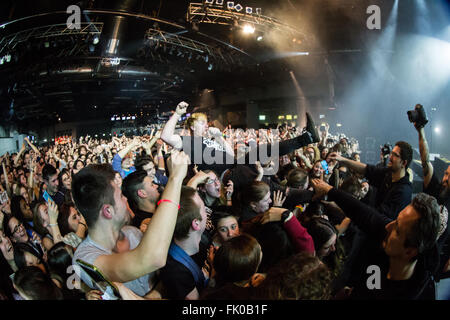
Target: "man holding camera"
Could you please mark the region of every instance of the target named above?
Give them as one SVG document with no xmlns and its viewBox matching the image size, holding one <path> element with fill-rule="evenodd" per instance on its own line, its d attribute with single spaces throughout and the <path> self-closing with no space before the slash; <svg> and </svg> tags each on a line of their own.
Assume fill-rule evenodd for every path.
<svg viewBox="0 0 450 320">
<path fill-rule="evenodd" d="M 390 155 L 386 168 L 382 168 L 348 159 L 335 153 L 330 154 L 331 158 L 341 162 L 349 168 L 357 173 L 364 175 L 369 181 L 371 185 L 377 188 L 376 199 L 376 209 L 391 219 L 396 219 L 399 212 L 405 208 L 411 201 L 412 193 L 412 185 L 409 179 L 409 174 L 407 170 L 412 160 L 412 147 L 406 142 L 400 141 L 395 144 Z"/>
<path fill-rule="evenodd" d="M 425 136 L 425 132 L 424 128 L 428 121 L 423 105 L 417 104 L 414 111 L 409 111 L 408 114 L 409 120 L 414 124 L 419 136 L 419 149 L 423 171 L 423 178 L 424 182 L 423 187 L 424 192 L 436 198 L 441 208 L 441 218 L 447 218 L 447 225 L 446 229 L 440 237 L 438 241 L 441 257 L 441 266 L 440 270 L 442 271 L 441 278 L 446 278 L 450 277 L 450 249 L 449 238 L 448 217 L 444 211 L 450 209 L 450 166 L 448 166 L 440 183 L 439 181 L 429 158 L 428 144 Z"/>
</svg>

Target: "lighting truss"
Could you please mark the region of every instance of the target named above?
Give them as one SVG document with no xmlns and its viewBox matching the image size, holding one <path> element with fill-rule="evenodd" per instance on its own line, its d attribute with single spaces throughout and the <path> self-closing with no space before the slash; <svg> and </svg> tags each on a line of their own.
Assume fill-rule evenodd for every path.
<svg viewBox="0 0 450 320">
<path fill-rule="evenodd" d="M 213 47 L 204 43 L 185 37 L 175 33 L 171 33 L 157 29 L 151 29 L 153 28 L 147 30 L 146 34 L 146 38 L 148 41 L 148 45 L 160 46 L 164 44 L 168 46 L 174 47 L 183 48 L 198 54 L 206 56 L 205 57 L 206 60 L 208 56 L 213 58 L 227 63 L 232 64 L 236 63 L 236 57 L 224 50 L 219 47 Z"/>
<path fill-rule="evenodd" d="M 188 8 L 187 17 L 187 21 L 191 23 L 205 23 L 225 25 L 234 25 L 236 21 L 242 24 L 248 23 L 253 25 L 262 31 L 274 30 L 288 34 L 291 36 L 301 36 L 306 39 L 306 35 L 302 32 L 271 17 L 261 15 L 260 10 L 255 14 L 241 13 L 234 10 L 229 10 L 214 6 L 205 6 L 201 3 L 190 3 Z"/>
<path fill-rule="evenodd" d="M 55 37 L 71 35 L 84 35 L 88 34 L 95 35 L 101 35 L 103 27 L 103 22 L 83 22 L 80 29 L 69 29 L 66 24 L 59 24 L 44 26 L 39 27 L 25 30 L 12 34 L 6 36 L 0 39 L 0 54 L 6 50 L 13 50 L 18 44 L 30 41 L 30 39 L 55 38 Z"/>
</svg>

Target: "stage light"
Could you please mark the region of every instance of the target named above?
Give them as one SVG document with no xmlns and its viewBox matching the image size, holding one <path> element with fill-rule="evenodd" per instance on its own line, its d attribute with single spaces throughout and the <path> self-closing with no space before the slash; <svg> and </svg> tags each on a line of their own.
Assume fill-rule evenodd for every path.
<svg viewBox="0 0 450 320">
<path fill-rule="evenodd" d="M 8 64 L 11 60 L 11 55 L 9 54 L 8 53 L 5 57 L 6 62 L 8 62 Z"/>
<path fill-rule="evenodd" d="M 259 120 L 263 121 L 266 120 L 266 116 L 264 115 L 259 115 Z"/>
<path fill-rule="evenodd" d="M 278 118 L 280 120 L 284 119 L 285 118 L 284 115 L 279 115 Z"/>
<path fill-rule="evenodd" d="M 222 5 L 224 4 L 224 0 L 216 0 L 216 4 L 221 6 Z"/>
<path fill-rule="evenodd" d="M 292 115 L 286 115 L 286 120 L 292 120 Z"/>
<path fill-rule="evenodd" d="M 438 134 L 441 132 L 440 127 L 435 127 L 434 130 L 435 133 Z"/>
<path fill-rule="evenodd" d="M 208 4 L 213 4 L 214 2 L 214 0 L 205 0 L 205 3 Z"/>
<path fill-rule="evenodd" d="M 96 35 L 94 36 L 92 41 L 94 45 L 98 44 L 99 42 L 99 37 L 100 36 Z"/>
<path fill-rule="evenodd" d="M 51 47 L 50 46 L 50 45 L 49 41 L 45 41 L 44 43 L 44 47 L 47 48 Z"/>
<path fill-rule="evenodd" d="M 338 127 L 342 127 L 342 124 L 338 123 L 335 125 Z"/>
<path fill-rule="evenodd" d="M 246 24 L 245 26 L 244 24 L 243 31 L 246 34 L 253 34 L 255 32 L 255 28 L 252 26 L 248 24 Z"/>
<path fill-rule="evenodd" d="M 115 117 L 113 117 L 115 116 L 111 117 L 111 121 L 115 121 Z"/>
<path fill-rule="evenodd" d="M 262 9 L 260 8 L 256 8 L 256 13 L 257 15 L 261 15 L 262 11 Z"/>
<path fill-rule="evenodd" d="M 242 10 L 243 10 L 243 6 L 239 4 L 238 3 L 235 7 L 234 5 L 234 9 L 239 12 Z"/>
<path fill-rule="evenodd" d="M 263 39 L 263 35 L 262 37 L 261 35 L 257 37 L 257 41 L 262 41 Z"/>
<path fill-rule="evenodd" d="M 246 7 L 246 13 L 248 14 L 252 14 L 253 12 L 253 8 L 251 7 Z"/>
<path fill-rule="evenodd" d="M 210 72 L 213 68 L 213 65 L 211 64 L 209 64 L 208 69 Z"/>
<path fill-rule="evenodd" d="M 5 61 L 4 57 L 0 58 L 0 65 L 3 65 Z"/>
<path fill-rule="evenodd" d="M 227 4 L 227 8 L 230 10 L 234 9 L 234 2 L 228 1 Z"/>
</svg>

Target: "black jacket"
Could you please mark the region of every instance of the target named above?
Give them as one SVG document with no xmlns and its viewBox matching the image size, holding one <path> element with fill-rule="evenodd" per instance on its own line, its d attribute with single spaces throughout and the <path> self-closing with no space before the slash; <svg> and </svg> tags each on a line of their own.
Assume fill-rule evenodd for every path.
<svg viewBox="0 0 450 320">
<path fill-rule="evenodd" d="M 360 229 L 366 233 L 369 240 L 368 247 L 361 250 L 363 252 L 370 251 L 366 258 L 365 265 L 361 271 L 360 281 L 356 284 L 351 296 L 354 299 L 400 299 L 404 300 L 429 299 L 434 299 L 434 284 L 430 274 L 425 267 L 425 260 L 420 256 L 412 277 L 408 280 L 396 281 L 389 280 L 386 276 L 389 269 L 389 258 L 382 248 L 382 243 L 387 234 L 385 226 L 393 220 L 361 202 L 344 192 L 333 188 L 328 194 L 329 200 L 334 201 L 343 209 L 346 214 Z M 367 280 L 371 274 L 366 273 L 367 269 L 371 264 L 380 267 L 381 277 L 381 289 L 375 289 L 371 290 L 367 288 Z"/>
<path fill-rule="evenodd" d="M 411 203 L 412 195 L 412 185 L 409 180 L 409 176 L 408 172 L 403 178 L 395 182 L 392 182 L 392 175 L 389 168 L 378 168 L 372 165 L 367 165 L 365 176 L 369 181 L 371 185 L 375 186 L 377 189 L 376 199 L 375 201 L 377 210 L 381 213 L 392 219 L 396 219 L 400 211 L 404 209 L 407 205 Z"/>
</svg>

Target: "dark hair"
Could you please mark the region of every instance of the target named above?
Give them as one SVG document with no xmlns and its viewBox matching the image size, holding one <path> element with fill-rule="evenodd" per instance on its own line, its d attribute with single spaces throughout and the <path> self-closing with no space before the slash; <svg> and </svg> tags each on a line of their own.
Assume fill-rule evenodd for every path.
<svg viewBox="0 0 450 320">
<path fill-rule="evenodd" d="M 14 260 L 18 269 L 20 269 L 26 266 L 25 252 L 27 252 L 35 256 L 39 259 L 40 263 L 43 263 L 42 259 L 42 255 L 35 250 L 30 244 L 26 243 L 17 243 L 15 244 L 14 245 Z"/>
<path fill-rule="evenodd" d="M 49 234 L 49 231 L 44 227 L 42 223 L 42 219 L 40 215 L 39 209 L 42 205 L 46 205 L 46 202 L 43 200 L 36 203 L 33 210 L 33 227 L 37 233 L 43 237 L 44 236 L 47 234 Z"/>
<path fill-rule="evenodd" d="M 88 228 L 93 228 L 99 216 L 99 212 L 104 204 L 115 205 L 113 181 L 116 173 L 110 164 L 92 164 L 89 166 L 84 168 L 74 175 L 72 182 L 72 194 L 76 207 L 85 218 Z"/>
<path fill-rule="evenodd" d="M 33 300 L 63 300 L 63 294 L 62 292 L 51 279 L 48 275 L 43 272 L 40 268 L 33 266 L 28 266 L 21 268 L 15 273 L 14 280 L 14 285 L 22 291 L 29 297 Z"/>
<path fill-rule="evenodd" d="M 142 168 L 149 163 L 153 163 L 151 156 L 147 155 L 138 155 L 136 158 L 135 163 L 135 167 L 137 171 L 141 170 L 145 170 Z"/>
<path fill-rule="evenodd" d="M 307 223 L 305 223 L 305 228 L 306 226 L 308 232 L 313 239 L 316 252 L 320 250 L 325 243 L 329 241 L 333 234 L 337 235 L 337 231 L 335 227 L 326 219 L 319 217 L 314 217 Z"/>
<path fill-rule="evenodd" d="M 62 169 L 58 176 L 59 184 L 60 188 L 64 187 L 63 186 L 63 183 L 62 178 L 64 174 L 69 175 L 67 176 L 71 177 L 71 174 L 69 169 L 67 168 L 63 168 L 65 169 Z"/>
<path fill-rule="evenodd" d="M 47 164 L 43 167 L 42 172 L 42 178 L 47 181 L 49 181 L 49 178 L 54 175 L 57 174 L 57 171 L 55 167 L 49 164 Z"/>
<path fill-rule="evenodd" d="M 294 255 L 289 258 L 282 261 L 268 271 L 266 279 L 263 282 L 257 289 L 259 299 L 282 300 L 327 300 L 331 298 L 332 278 L 330 271 L 325 264 L 321 263 L 320 259 L 307 253 L 303 252 Z"/>
<path fill-rule="evenodd" d="M 413 151 L 411 145 L 408 143 L 404 141 L 399 141 L 394 145 L 397 146 L 400 148 L 400 157 L 404 162 L 405 160 L 407 161 L 406 168 L 406 170 L 409 166 L 412 160 L 413 155 Z"/>
<path fill-rule="evenodd" d="M 147 172 L 143 170 L 138 170 L 131 173 L 124 178 L 122 184 L 122 190 L 123 194 L 127 197 L 130 207 L 133 211 L 138 208 L 139 198 L 138 193 L 137 195 L 138 190 L 143 188 L 143 181 L 147 176 Z"/>
<path fill-rule="evenodd" d="M 11 200 L 11 214 L 18 218 L 20 220 L 24 221 L 26 220 L 20 205 L 21 201 L 24 201 L 26 204 L 26 201 L 24 197 L 19 195 L 14 195 Z"/>
<path fill-rule="evenodd" d="M 255 235 L 262 248 L 263 255 L 260 267 L 260 272 L 266 272 L 280 261 L 291 256 L 294 252 L 294 247 L 288 235 L 280 222 L 268 222 L 270 223 L 263 224 L 260 229 Z"/>
<path fill-rule="evenodd" d="M 305 170 L 301 168 L 297 168 L 290 171 L 289 172 L 287 176 L 287 186 L 294 188 L 299 188 L 304 186 L 308 180 L 308 172 Z"/>
<path fill-rule="evenodd" d="M 348 193 L 357 198 L 359 197 L 361 191 L 362 185 L 359 181 L 357 177 L 356 177 L 352 175 L 345 179 L 339 189 Z"/>
<path fill-rule="evenodd" d="M 74 161 L 74 163 L 72 167 L 74 169 L 76 169 L 76 166 L 78 162 L 81 162 L 83 165 L 83 167 L 87 167 L 86 166 L 85 162 L 80 159 L 78 159 Z"/>
<path fill-rule="evenodd" d="M 63 281 L 63 285 L 65 285 L 68 277 L 67 269 L 72 263 L 72 258 L 66 248 L 66 244 L 63 242 L 59 242 L 52 247 L 48 252 L 48 262 L 49 270 L 53 273 L 60 277 Z"/>
<path fill-rule="evenodd" d="M 418 253 L 421 254 L 428 250 L 430 250 L 436 243 L 440 222 L 440 208 L 437 200 L 433 197 L 424 193 L 418 193 L 411 204 L 418 213 L 420 217 L 416 223 L 411 228 L 406 237 L 404 245 L 406 247 L 413 247 L 418 249 Z"/>
<path fill-rule="evenodd" d="M 215 254 L 213 265 L 217 273 L 216 282 L 223 284 L 223 283 L 249 280 L 257 270 L 261 260 L 261 250 L 258 241 L 253 237 L 247 234 L 244 233 L 227 241 L 219 248 Z"/>
<path fill-rule="evenodd" d="M 243 194 L 242 200 L 244 205 L 250 205 L 251 202 L 258 202 L 262 200 L 270 190 L 270 187 L 265 182 L 261 181 L 253 181 L 248 187 L 244 189 Z"/>
<path fill-rule="evenodd" d="M 215 229 L 217 230 L 217 227 L 220 220 L 230 217 L 234 217 L 238 222 L 238 217 L 235 215 L 229 212 L 228 212 L 217 211 L 212 213 L 211 219 Z"/>
<path fill-rule="evenodd" d="M 60 232 L 63 237 L 67 234 L 74 231 L 70 229 L 69 221 L 69 219 L 71 212 L 70 208 L 74 208 L 76 209 L 75 205 L 72 203 L 65 203 L 60 206 L 57 221 Z"/>
<path fill-rule="evenodd" d="M 181 190 L 180 203 L 180 209 L 178 213 L 176 224 L 174 232 L 174 238 L 180 240 L 187 239 L 191 225 L 194 219 L 202 220 L 199 206 L 195 203 L 194 198 L 196 190 L 190 187 L 183 186 Z"/>
</svg>

